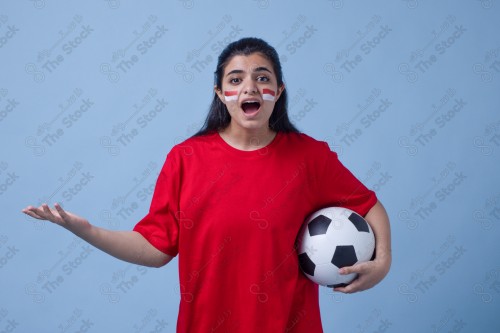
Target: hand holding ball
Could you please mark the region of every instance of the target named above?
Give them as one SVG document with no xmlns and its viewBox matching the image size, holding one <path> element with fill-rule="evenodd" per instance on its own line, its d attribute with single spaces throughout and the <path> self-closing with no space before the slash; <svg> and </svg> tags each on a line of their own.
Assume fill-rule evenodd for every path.
<svg viewBox="0 0 500 333">
<path fill-rule="evenodd" d="M 333 288 L 347 285 L 355 279 L 357 274 L 339 275 L 339 268 L 351 266 L 357 263 L 371 260 L 374 254 L 375 246 L 375 240 L 374 235 L 368 223 L 361 216 L 349 209 L 338 207 L 328 207 L 315 212 L 306 220 L 298 238 L 298 247 L 299 263 L 301 268 L 307 277 L 316 283 Z"/>
</svg>

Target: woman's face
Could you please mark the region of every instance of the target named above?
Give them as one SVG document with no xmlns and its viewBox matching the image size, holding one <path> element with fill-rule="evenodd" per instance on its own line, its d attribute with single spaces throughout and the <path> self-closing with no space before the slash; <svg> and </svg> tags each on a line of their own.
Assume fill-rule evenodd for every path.
<svg viewBox="0 0 500 333">
<path fill-rule="evenodd" d="M 277 79 L 273 69 L 272 63 L 259 53 L 254 53 L 247 56 L 241 55 L 234 56 L 225 67 L 222 79 L 222 85 L 221 89 L 215 88 L 217 95 L 226 106 L 231 117 L 231 126 L 238 130 L 269 130 L 269 119 L 273 111 L 275 103 L 284 89 L 284 85 L 278 86 Z"/>
</svg>

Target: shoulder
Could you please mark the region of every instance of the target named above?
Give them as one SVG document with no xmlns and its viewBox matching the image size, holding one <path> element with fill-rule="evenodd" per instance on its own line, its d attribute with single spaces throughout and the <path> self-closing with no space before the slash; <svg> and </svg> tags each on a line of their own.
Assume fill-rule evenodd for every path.
<svg viewBox="0 0 500 333">
<path fill-rule="evenodd" d="M 327 142 L 316 139 L 304 133 L 296 132 L 298 133 L 282 133 L 283 138 L 283 142 L 292 149 L 303 149 L 314 153 L 325 152 L 329 152 L 331 151 Z"/>
<path fill-rule="evenodd" d="M 202 148 L 207 145 L 212 145 L 216 141 L 217 137 L 216 138 L 217 132 L 209 132 L 211 133 L 195 136 L 190 137 L 176 144 L 172 147 L 172 151 L 186 150 L 186 148 L 190 148 L 194 149 L 198 148 Z"/>
<path fill-rule="evenodd" d="M 214 133 L 190 137 L 173 145 L 167 154 L 163 165 L 162 170 L 170 170 L 168 171 L 183 169 L 186 165 L 190 165 L 197 158 L 206 154 L 200 154 L 200 152 L 205 152 L 209 150 L 209 145 L 214 145 L 215 139 L 216 139 Z"/>
<path fill-rule="evenodd" d="M 211 133 L 195 136 L 190 137 L 174 145 L 169 152 L 167 157 L 174 159 L 182 159 L 191 156 L 199 151 L 206 151 L 209 147 L 214 145 L 217 141 L 217 132 L 211 132 Z"/>
</svg>

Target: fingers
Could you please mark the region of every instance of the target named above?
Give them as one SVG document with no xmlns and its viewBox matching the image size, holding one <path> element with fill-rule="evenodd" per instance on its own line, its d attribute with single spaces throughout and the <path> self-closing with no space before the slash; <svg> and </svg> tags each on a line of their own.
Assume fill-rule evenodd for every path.
<svg viewBox="0 0 500 333">
<path fill-rule="evenodd" d="M 354 273 L 359 274 L 363 274 L 369 271 L 370 270 L 371 262 L 362 262 L 356 264 L 352 266 L 347 266 L 340 269 L 339 272 L 342 275 L 346 275 Z"/>
<path fill-rule="evenodd" d="M 53 217 L 53 215 L 50 209 L 47 204 L 42 204 L 42 209 L 47 217 Z"/>
<path fill-rule="evenodd" d="M 344 293 L 349 294 L 361 291 L 368 289 L 369 288 L 363 288 L 363 284 L 360 278 L 357 278 L 354 280 L 348 285 L 344 287 L 340 287 L 334 288 L 334 291 L 340 292 Z"/>
<path fill-rule="evenodd" d="M 32 206 L 28 206 L 22 210 L 23 213 L 37 219 L 45 219 L 38 214 L 37 213 L 37 208 L 36 208 Z"/>
<path fill-rule="evenodd" d="M 357 292 L 369 289 L 367 278 L 367 273 L 369 273 L 373 267 L 371 262 L 361 262 L 363 263 L 358 263 L 352 266 L 343 267 L 339 271 L 340 275 L 356 274 L 358 275 L 350 284 L 344 287 L 340 287 L 334 288 L 334 291 L 340 292 L 348 294 Z"/>
<path fill-rule="evenodd" d="M 65 221 L 69 218 L 68 214 L 64 210 L 58 203 L 55 203 L 54 205 L 58 213 L 63 221 Z"/>
<path fill-rule="evenodd" d="M 55 223 L 61 223 L 62 218 L 63 217 L 59 216 L 59 212 L 55 215 L 53 210 L 50 209 L 48 205 L 44 203 L 40 207 L 36 208 L 38 207 L 29 206 L 22 210 L 23 212 L 24 213 L 34 218 L 42 220 L 48 220 Z M 57 205 L 62 210 L 62 208 L 58 205 L 56 203 L 56 209 L 57 209 Z"/>
<path fill-rule="evenodd" d="M 22 210 L 23 212 L 24 213 L 30 216 L 38 219 L 45 220 L 46 218 L 45 213 L 42 208 L 42 206 L 38 207 L 39 208 L 32 206 L 28 206 Z"/>
</svg>

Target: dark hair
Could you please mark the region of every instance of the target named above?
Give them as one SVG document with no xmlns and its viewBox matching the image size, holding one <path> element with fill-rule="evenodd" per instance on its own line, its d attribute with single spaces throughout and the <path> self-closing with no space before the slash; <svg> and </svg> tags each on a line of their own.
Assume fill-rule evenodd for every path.
<svg viewBox="0 0 500 333">
<path fill-rule="evenodd" d="M 247 56 L 256 53 L 260 53 L 272 63 L 273 69 L 276 75 L 278 86 L 283 85 L 283 77 L 282 70 L 278 55 L 275 49 L 262 39 L 256 38 L 244 38 L 228 44 L 218 57 L 218 62 L 214 76 L 215 85 L 220 89 L 222 86 L 222 78 L 225 68 L 228 63 L 234 56 L 241 55 Z M 204 125 L 194 136 L 197 136 L 224 129 L 229 125 L 231 118 L 225 105 L 214 91 L 214 95 Z M 276 103 L 273 111 L 269 120 L 269 126 L 273 131 L 280 132 L 299 132 L 297 128 L 292 124 L 288 116 L 287 105 L 287 92 L 285 88 Z"/>
</svg>

